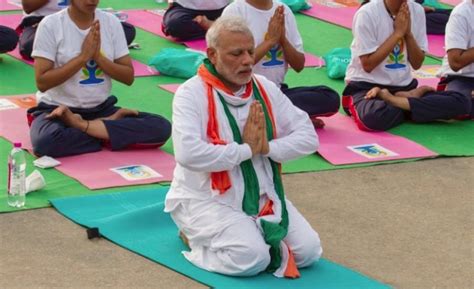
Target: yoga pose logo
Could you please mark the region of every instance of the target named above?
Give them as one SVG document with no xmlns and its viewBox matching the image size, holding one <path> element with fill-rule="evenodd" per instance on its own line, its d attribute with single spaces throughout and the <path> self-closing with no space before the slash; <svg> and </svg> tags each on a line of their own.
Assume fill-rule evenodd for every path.
<svg viewBox="0 0 474 289">
<path fill-rule="evenodd" d="M 265 59 L 269 59 L 270 60 L 261 64 L 264 66 L 274 66 L 281 65 L 284 63 L 283 58 L 283 52 L 280 45 L 277 44 L 268 51 L 265 56 Z"/>
<path fill-rule="evenodd" d="M 374 143 L 372 144 L 367 144 L 352 146 L 348 146 L 349 149 L 355 153 L 360 155 L 366 158 L 372 159 L 375 158 L 382 158 L 386 157 L 397 156 L 398 154 L 378 144 Z"/>
<path fill-rule="evenodd" d="M 104 82 L 104 78 L 100 78 L 98 77 L 103 76 L 103 72 L 100 68 L 99 70 L 97 63 L 93 60 L 89 60 L 86 64 L 85 68 L 82 68 L 82 71 L 85 77 L 88 77 L 80 82 L 80 84 L 87 84 L 85 85 L 92 84 L 98 84 Z"/>
<path fill-rule="evenodd" d="M 405 56 L 403 53 L 404 47 L 404 43 L 402 39 L 400 39 L 398 43 L 395 46 L 393 50 L 389 55 L 389 60 L 386 62 L 390 63 L 384 66 L 387 68 L 392 69 L 399 69 L 404 68 L 407 66 L 406 65 L 402 63 L 406 63 Z"/>
<path fill-rule="evenodd" d="M 284 63 L 283 58 L 283 54 L 282 47 L 278 44 L 277 44 L 269 50 L 264 57 L 265 60 L 270 60 L 262 63 L 263 66 L 276 66 L 281 65 Z M 265 38 L 269 37 L 266 33 Z"/>
<path fill-rule="evenodd" d="M 57 5 L 60 6 L 68 6 L 69 4 L 69 0 L 61 0 L 63 1 L 59 1 Z"/>
</svg>

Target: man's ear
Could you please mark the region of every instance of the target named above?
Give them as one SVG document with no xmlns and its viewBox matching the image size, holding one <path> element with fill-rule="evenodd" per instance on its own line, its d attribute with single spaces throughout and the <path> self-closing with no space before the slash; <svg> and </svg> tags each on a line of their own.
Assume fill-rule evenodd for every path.
<svg viewBox="0 0 474 289">
<path fill-rule="evenodd" d="M 207 48 L 207 50 L 206 50 L 208 58 L 213 65 L 215 65 L 217 61 L 217 52 L 215 48 Z"/>
</svg>

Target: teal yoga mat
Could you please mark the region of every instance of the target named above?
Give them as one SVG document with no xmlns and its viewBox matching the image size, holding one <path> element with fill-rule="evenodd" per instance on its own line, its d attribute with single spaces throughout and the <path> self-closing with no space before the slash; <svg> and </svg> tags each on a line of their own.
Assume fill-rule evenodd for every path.
<svg viewBox="0 0 474 289">
<path fill-rule="evenodd" d="M 355 288 L 372 289 L 390 288 L 391 287 L 323 258 L 317 265 L 301 270 L 301 278 L 293 280 L 287 279 L 279 279 L 268 273 L 262 273 L 255 277 L 231 277 L 205 271 L 196 267 L 187 261 L 180 252 L 186 249 L 178 237 L 177 229 L 168 214 L 163 212 L 164 205 L 163 201 L 168 188 L 145 190 L 89 196 L 65 198 L 50 200 L 54 207 L 61 213 L 75 222 L 87 227 L 98 227 L 101 235 L 121 246 L 183 274 L 199 282 L 215 288 L 290 288 L 351 289 Z"/>
</svg>

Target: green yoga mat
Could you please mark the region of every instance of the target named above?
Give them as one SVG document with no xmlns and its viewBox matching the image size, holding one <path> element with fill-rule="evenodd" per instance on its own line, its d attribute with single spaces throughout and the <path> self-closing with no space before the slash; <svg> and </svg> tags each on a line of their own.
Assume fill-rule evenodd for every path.
<svg viewBox="0 0 474 289">
<path fill-rule="evenodd" d="M 7 196 L 7 166 L 8 152 L 11 150 L 12 146 L 9 142 L 2 138 L 0 138 L 0 164 L 4 169 L 0 175 L 0 213 L 30 209 L 40 208 L 50 206 L 49 199 L 63 197 L 89 195 L 93 195 L 111 192 L 134 190 L 141 188 L 161 188 L 162 186 L 158 184 L 144 185 L 129 187 L 111 188 L 92 191 L 82 185 L 77 181 L 69 177 L 54 169 L 42 169 L 34 167 L 32 163 L 34 158 L 31 154 L 26 154 L 27 160 L 27 174 L 31 173 L 34 169 L 38 169 L 45 179 L 47 184 L 45 188 L 41 190 L 27 194 L 25 207 L 20 209 L 9 207 L 6 200 Z"/>
<path fill-rule="evenodd" d="M 178 237 L 177 229 L 168 214 L 163 212 L 163 201 L 168 188 L 162 188 L 153 190 L 146 190 L 90 196 L 65 198 L 51 200 L 52 204 L 59 212 L 75 222 L 87 227 L 98 227 L 102 236 L 123 247 L 214 288 L 292 288 L 351 289 L 355 288 L 374 289 L 391 288 L 388 286 L 328 260 L 322 259 L 317 265 L 301 270 L 301 278 L 293 280 L 276 278 L 268 273 L 263 273 L 255 277 L 230 277 L 205 271 L 194 266 L 186 260 L 180 252 L 186 249 Z"/>
</svg>

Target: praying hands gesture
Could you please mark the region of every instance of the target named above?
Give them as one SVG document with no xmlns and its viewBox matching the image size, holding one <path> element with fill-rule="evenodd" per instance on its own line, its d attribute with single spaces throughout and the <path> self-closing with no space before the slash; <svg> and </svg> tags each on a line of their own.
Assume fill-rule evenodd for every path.
<svg viewBox="0 0 474 289">
<path fill-rule="evenodd" d="M 98 20 L 95 20 L 92 24 L 90 28 L 89 32 L 83 42 L 81 52 L 81 56 L 83 57 L 84 61 L 89 61 L 91 58 L 97 61 L 98 57 L 99 59 L 101 46 L 100 31 L 100 24 Z"/>
<path fill-rule="evenodd" d="M 262 106 L 259 102 L 256 101 L 251 104 L 249 111 L 249 114 L 244 128 L 242 138 L 243 142 L 248 144 L 252 151 L 252 155 L 262 154 L 264 155 L 269 153 L 269 148 L 268 141 L 266 133 L 266 126 L 264 114 Z"/>
<path fill-rule="evenodd" d="M 410 12 L 407 4 L 406 2 L 401 4 L 401 6 L 395 18 L 394 23 L 394 30 L 398 37 L 402 38 L 406 36 L 411 33 L 411 25 Z"/>
<path fill-rule="evenodd" d="M 284 10 L 283 6 L 279 6 L 275 11 L 274 14 L 270 20 L 268 26 L 266 38 L 272 45 L 273 46 L 277 44 L 282 44 L 285 38 L 285 19 Z"/>
</svg>

